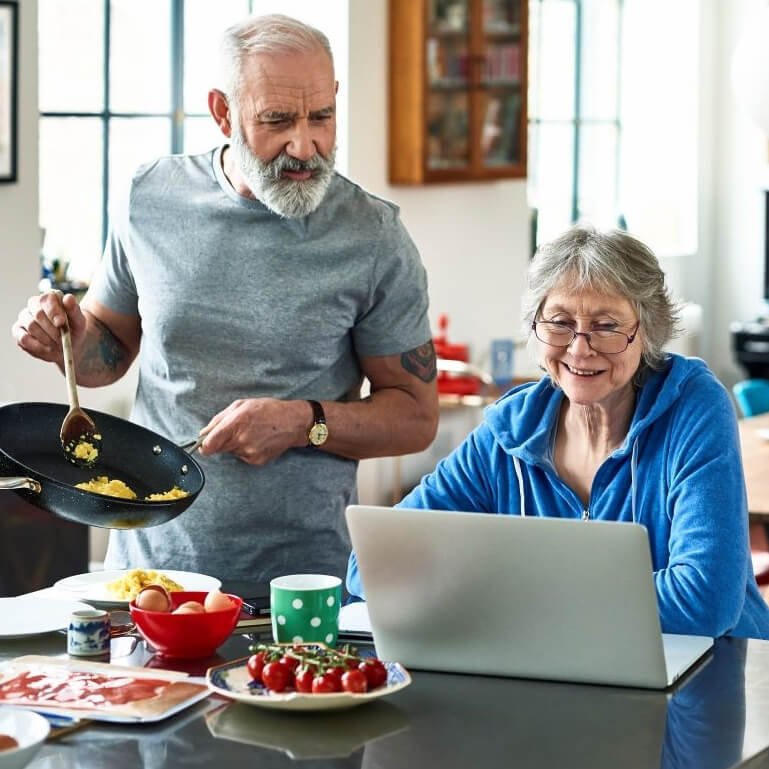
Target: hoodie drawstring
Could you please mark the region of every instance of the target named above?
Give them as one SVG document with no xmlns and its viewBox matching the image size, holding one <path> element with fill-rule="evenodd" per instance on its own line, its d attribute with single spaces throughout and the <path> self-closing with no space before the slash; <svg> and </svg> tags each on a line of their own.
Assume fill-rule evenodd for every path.
<svg viewBox="0 0 769 769">
<path fill-rule="evenodd" d="M 636 480 L 638 449 L 638 438 L 636 438 L 633 444 L 631 458 L 631 510 L 632 520 L 635 524 L 637 522 L 636 507 L 636 499 L 637 495 Z"/>
<path fill-rule="evenodd" d="M 525 500 L 522 471 L 520 465 L 520 461 L 517 456 L 513 456 L 514 468 L 518 483 L 519 493 L 519 498 L 520 514 L 522 517 L 526 517 Z"/>
</svg>

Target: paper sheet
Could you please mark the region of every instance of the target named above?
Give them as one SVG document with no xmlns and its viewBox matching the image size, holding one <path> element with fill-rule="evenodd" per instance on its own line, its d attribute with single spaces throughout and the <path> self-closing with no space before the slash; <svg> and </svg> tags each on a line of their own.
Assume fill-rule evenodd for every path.
<svg viewBox="0 0 769 769">
<path fill-rule="evenodd" d="M 371 632 L 371 626 L 366 602 L 356 602 L 340 607 L 339 625 L 340 631 L 346 631 Z"/>
</svg>

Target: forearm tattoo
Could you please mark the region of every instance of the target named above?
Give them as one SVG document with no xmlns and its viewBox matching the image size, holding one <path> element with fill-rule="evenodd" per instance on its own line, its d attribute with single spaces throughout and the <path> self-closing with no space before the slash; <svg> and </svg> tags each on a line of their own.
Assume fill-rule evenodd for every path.
<svg viewBox="0 0 769 769">
<path fill-rule="evenodd" d="M 437 374 L 435 349 L 432 340 L 427 342 L 411 350 L 401 354 L 401 362 L 404 369 L 426 383 L 433 381 Z"/>
<path fill-rule="evenodd" d="M 124 348 L 116 338 L 104 324 L 97 320 L 95 326 L 94 332 L 97 338 L 86 347 L 80 364 L 84 373 L 96 374 L 106 371 L 115 372 L 121 369 L 124 364 L 126 356 Z"/>
</svg>

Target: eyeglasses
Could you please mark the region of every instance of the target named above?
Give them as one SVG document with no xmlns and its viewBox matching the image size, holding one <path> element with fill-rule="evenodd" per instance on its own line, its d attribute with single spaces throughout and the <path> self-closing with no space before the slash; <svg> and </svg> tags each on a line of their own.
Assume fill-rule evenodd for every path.
<svg viewBox="0 0 769 769">
<path fill-rule="evenodd" d="M 531 327 L 537 339 L 550 346 L 560 348 L 568 348 L 578 336 L 583 336 L 591 349 L 602 354 L 617 354 L 625 351 L 635 339 L 640 325 L 639 320 L 631 336 L 620 331 L 599 329 L 589 332 L 578 332 L 561 322 L 547 321 L 533 321 Z"/>
</svg>

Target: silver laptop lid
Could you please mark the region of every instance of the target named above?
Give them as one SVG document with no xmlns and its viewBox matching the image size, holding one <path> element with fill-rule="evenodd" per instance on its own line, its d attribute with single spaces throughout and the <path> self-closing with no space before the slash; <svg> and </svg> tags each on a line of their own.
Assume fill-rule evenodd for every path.
<svg viewBox="0 0 769 769">
<path fill-rule="evenodd" d="M 646 529 L 639 524 L 389 508 L 357 505 L 347 508 L 347 520 L 367 599 L 374 640 L 380 656 L 417 668 L 665 689 L 668 684 Z"/>
</svg>

